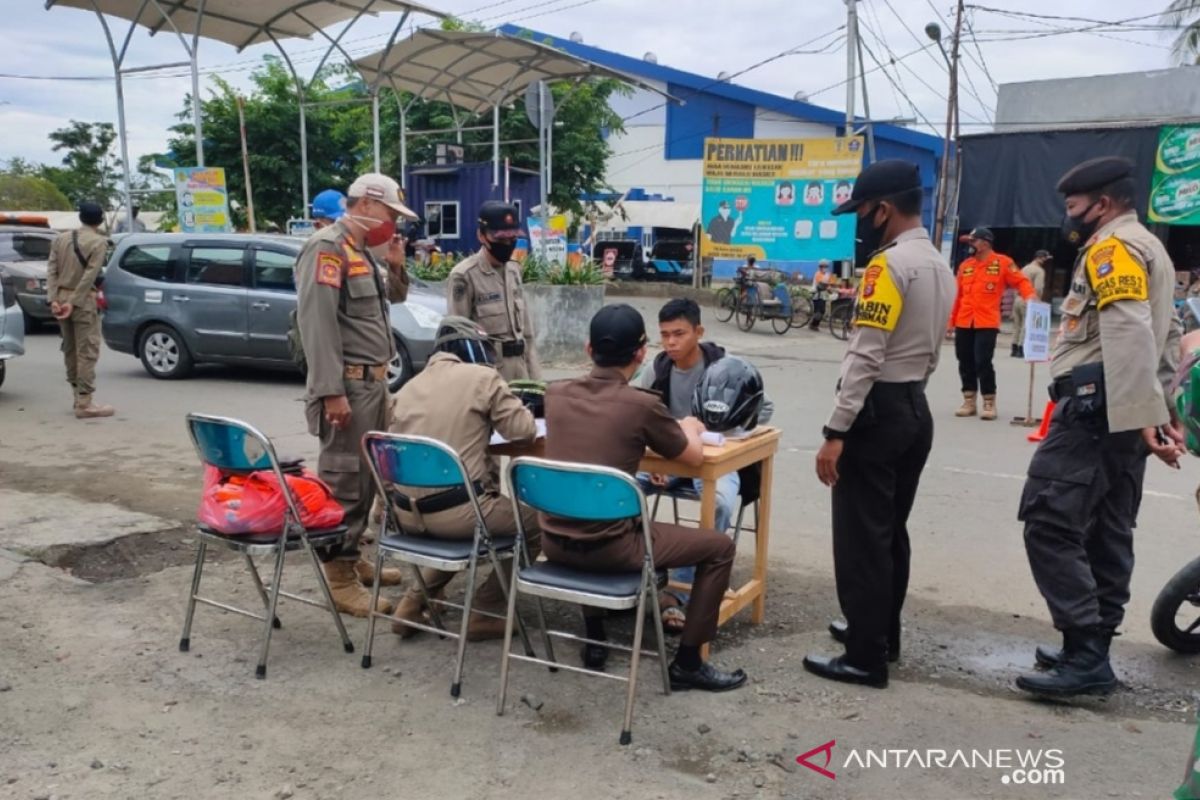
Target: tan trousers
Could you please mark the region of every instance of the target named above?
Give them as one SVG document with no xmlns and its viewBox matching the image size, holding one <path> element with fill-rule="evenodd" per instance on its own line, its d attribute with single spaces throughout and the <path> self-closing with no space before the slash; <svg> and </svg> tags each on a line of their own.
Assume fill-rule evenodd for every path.
<svg viewBox="0 0 1200 800">
<path fill-rule="evenodd" d="M 85 408 L 90 404 L 95 388 L 95 369 L 99 354 L 101 337 L 100 320 L 95 301 L 95 295 L 90 293 L 88 297 L 79 307 L 74 308 L 70 317 L 59 321 L 62 337 L 62 346 L 68 382 L 73 388 L 76 408 Z"/>
<path fill-rule="evenodd" d="M 390 412 L 386 382 L 347 380 L 344 385 L 351 412 L 349 426 L 337 431 L 326 420 L 321 399 L 310 399 L 305 407 L 309 432 L 319 437 L 318 475 L 331 489 L 335 498 L 341 503 L 345 511 L 344 523 L 350 531 L 345 543 L 320 553 L 322 559 L 357 560 L 359 556 L 359 540 L 367 525 L 376 490 L 371 473 L 361 453 L 361 442 L 365 433 L 372 431 L 386 431 Z"/>
<path fill-rule="evenodd" d="M 412 513 L 397 509 L 401 524 L 408 530 L 439 538 L 454 539 L 468 539 L 473 537 L 476 521 L 471 506 L 467 503 L 455 508 L 429 515 L 424 515 L 419 519 Z M 511 500 L 503 495 L 489 495 L 481 498 L 481 508 L 487 530 L 492 537 L 515 536 L 517 531 Z M 500 581 L 509 579 L 492 571 L 474 596 L 473 606 L 484 611 L 505 613 L 506 605 Z M 536 512 L 523 507 L 522 518 L 530 559 L 536 559 L 540 552 L 540 530 Z M 435 594 L 449 583 L 457 573 L 440 571 L 432 568 L 421 568 L 421 575 L 430 593 Z M 409 587 L 407 594 L 410 599 L 420 599 L 420 586 L 414 585 Z"/>
<path fill-rule="evenodd" d="M 1026 302 L 1019 298 L 1014 301 L 1012 308 L 1012 312 L 1014 323 L 1014 333 L 1013 344 L 1019 346 L 1023 346 L 1025 332 Z"/>
</svg>

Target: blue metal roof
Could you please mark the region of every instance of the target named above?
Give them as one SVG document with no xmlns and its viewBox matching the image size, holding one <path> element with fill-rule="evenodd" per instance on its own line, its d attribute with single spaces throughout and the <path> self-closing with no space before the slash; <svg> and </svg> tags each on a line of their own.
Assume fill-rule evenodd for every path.
<svg viewBox="0 0 1200 800">
<path fill-rule="evenodd" d="M 844 112 L 717 80 L 713 78 L 649 62 L 644 60 L 546 34 L 517 25 L 507 24 L 498 29 L 503 33 L 514 36 L 524 36 L 609 68 L 648 79 L 685 87 L 695 92 L 710 94 L 757 107 L 783 113 L 797 118 L 838 127 L 843 126 L 845 121 Z M 884 123 L 876 123 L 873 127 L 876 138 L 928 151 L 939 157 L 943 151 L 943 142 L 941 138 L 903 127 Z"/>
</svg>

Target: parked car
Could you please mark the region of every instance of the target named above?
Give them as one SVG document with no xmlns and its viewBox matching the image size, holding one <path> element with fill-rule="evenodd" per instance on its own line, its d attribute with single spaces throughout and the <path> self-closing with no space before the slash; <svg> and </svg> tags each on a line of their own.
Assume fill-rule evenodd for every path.
<svg viewBox="0 0 1200 800">
<path fill-rule="evenodd" d="M 278 369 L 297 369 L 290 356 L 287 338 L 291 311 L 297 306 L 293 266 L 305 240 L 280 235 L 136 233 L 121 237 L 105 270 L 104 290 L 107 306 L 102 325 L 104 340 L 114 350 L 139 356 L 148 374 L 161 379 L 185 378 L 197 363 L 246 364 Z M 389 386 L 394 392 L 426 364 L 433 351 L 436 329 L 446 311 L 445 297 L 414 278 L 407 302 L 391 304 L 390 320 L 397 351 L 389 370 Z"/>
<path fill-rule="evenodd" d="M 5 381 L 7 360 L 24 354 L 24 342 L 25 324 L 24 315 L 18 302 L 14 279 L 6 267 L 0 266 L 0 330 L 0 386 Z"/>
<path fill-rule="evenodd" d="M 56 233 L 49 228 L 48 220 L 44 216 L 9 214 L 0 214 L 0 264 L 12 278 L 17 302 L 23 311 L 25 331 L 32 330 L 38 323 L 54 321 L 46 297 L 48 258 Z"/>
</svg>

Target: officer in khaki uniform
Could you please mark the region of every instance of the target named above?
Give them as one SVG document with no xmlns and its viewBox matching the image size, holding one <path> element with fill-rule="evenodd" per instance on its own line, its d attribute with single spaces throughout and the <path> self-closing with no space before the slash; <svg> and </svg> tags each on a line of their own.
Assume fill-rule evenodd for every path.
<svg viewBox="0 0 1200 800">
<path fill-rule="evenodd" d="M 428 436 L 449 445 L 459 454 L 475 487 L 486 527 L 491 537 L 516 536 L 516 525 L 511 500 L 500 493 L 500 464 L 487 450 L 493 430 L 512 442 L 532 442 L 537 434 L 534 416 L 513 393 L 496 369 L 492 346 L 478 324 L 464 317 L 444 317 L 436 335 L 436 352 L 423 371 L 406 384 L 394 397 L 392 432 Z M 476 518 L 466 490 L 461 487 L 439 492 L 401 487 L 396 511 L 404 530 L 440 538 L 467 539 L 474 536 Z M 473 608 L 497 614 L 499 618 L 473 614 L 466 634 L 471 641 L 504 637 L 507 584 L 502 576 L 492 573 L 474 596 Z M 398 620 L 422 621 L 423 597 L 414 585 L 400 602 L 395 615 Z M 456 573 L 424 568 L 421 576 L 431 596 L 437 596 Z M 526 507 L 522 520 L 532 558 L 539 554 L 538 522 L 536 513 Z M 397 622 L 392 628 L 405 639 L 419 630 Z"/>
<path fill-rule="evenodd" d="M 95 404 L 92 399 L 95 387 L 95 368 L 100 349 L 101 331 L 97 303 L 97 280 L 104 265 L 108 242 L 98 229 L 103 220 L 103 211 L 97 203 L 85 202 L 79 208 L 80 229 L 59 234 L 52 244 L 48 261 L 47 292 L 53 316 L 59 321 L 62 334 L 62 345 L 68 380 L 74 391 L 74 414 L 81 419 L 113 416 L 115 412 L 111 406 Z"/>
<path fill-rule="evenodd" d="M 479 212 L 477 236 L 482 249 L 455 266 L 448 279 L 447 290 L 449 314 L 474 320 L 485 330 L 494 343 L 499 373 L 505 380 L 528 379 L 541 380 L 541 370 L 534 344 L 534 336 L 523 292 L 520 265 L 510 259 L 520 232 L 516 207 L 506 203 L 491 201 L 484 204 Z"/>
<path fill-rule="evenodd" d="M 360 559 L 358 544 L 368 519 L 374 495 L 373 480 L 361 454 L 361 439 L 367 431 L 386 429 L 388 422 L 387 365 L 395 353 L 389 318 L 389 302 L 403 302 L 408 291 L 403 242 L 397 240 L 395 224 L 397 217 L 416 218 L 401 200 L 398 183 L 385 175 L 373 173 L 360 176 L 349 189 L 346 213 L 337 222 L 309 237 L 296 262 L 297 324 L 308 365 L 306 411 L 309 432 L 320 439 L 318 474 L 345 508 L 349 534 L 345 544 L 320 554 L 337 610 L 365 617 L 370 607 L 370 593 L 364 585 L 374 580 L 371 565 Z M 392 586 L 400 581 L 400 571 L 390 568 L 381 581 Z M 389 613 L 392 604 L 380 597 L 379 612 Z M 377 264 L 386 261 L 386 271 Z"/>
<path fill-rule="evenodd" d="M 1182 436 L 1173 417 L 1164 387 L 1174 373 L 1180 329 L 1173 312 L 1174 268 L 1160 240 L 1139 223 L 1134 207 L 1133 163 L 1127 159 L 1108 157 L 1084 162 L 1063 175 L 1056 188 L 1065 196 L 1066 216 L 1062 229 L 1068 241 L 1080 249 L 1051 362 L 1051 396 L 1057 403 L 1047 435 L 1031 459 L 1018 516 L 1025 524 L 1024 539 L 1033 577 L 1048 606 L 1054 624 L 1063 634 L 1063 649 L 1038 647 L 1036 661 L 1049 671 L 1019 676 L 1017 686 L 1033 693 L 1056 696 L 1111 692 L 1117 682 L 1109 661 L 1110 642 L 1125 613 L 1133 564 L 1132 532 L 1140 503 L 1147 454 L 1153 453 L 1175 467 L 1182 452 Z"/>
<path fill-rule="evenodd" d="M 831 488 L 834 562 L 838 598 L 846 621 L 830 624 L 830 634 L 845 646 L 844 656 L 805 656 L 804 668 L 823 678 L 884 688 L 888 681 L 888 662 L 899 659 L 902 611 L 909 577 L 910 547 L 907 523 L 933 438 L 933 424 L 925 394 L 926 381 L 938 365 L 943 336 L 956 296 L 956 280 L 945 260 L 931 242 L 921 223 L 922 188 L 917 165 L 899 159 L 873 163 L 860 174 L 849 200 L 834 209 L 834 214 L 857 213 L 858 264 L 867 264 L 857 295 L 853 330 L 842 364 L 834 408 L 823 430 L 825 441 L 815 460 L 819 479 Z"/>
</svg>

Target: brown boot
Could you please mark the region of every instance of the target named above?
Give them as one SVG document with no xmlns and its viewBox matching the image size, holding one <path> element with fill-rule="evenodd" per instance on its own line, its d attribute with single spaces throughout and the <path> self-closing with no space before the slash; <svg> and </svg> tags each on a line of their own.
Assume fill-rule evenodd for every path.
<svg viewBox="0 0 1200 800">
<path fill-rule="evenodd" d="M 486 616 L 473 612 L 467 630 L 467 640 L 473 642 L 500 639 L 505 635 L 506 619 Z"/>
<path fill-rule="evenodd" d="M 115 414 L 115 410 L 112 406 L 104 405 L 97 405 L 89 398 L 85 401 L 76 403 L 74 410 L 75 417 L 79 419 L 84 419 L 110 417 Z"/>
<path fill-rule="evenodd" d="M 373 586 L 374 578 L 374 562 L 361 559 L 354 564 L 354 569 L 360 583 L 367 587 Z M 384 567 L 381 571 L 381 586 L 395 587 L 403 583 L 403 573 L 400 568 L 392 567 Z"/>
<path fill-rule="evenodd" d="M 361 584 L 356 573 L 354 563 L 346 560 L 335 560 L 324 563 L 325 576 L 337 611 L 357 617 L 366 617 L 371 607 L 371 592 Z M 386 614 L 392 611 L 392 602 L 381 596 L 376 606 L 376 612 Z"/>
<path fill-rule="evenodd" d="M 996 399 L 995 394 L 983 395 L 983 408 L 979 418 L 982 420 L 997 420 Z"/>
<path fill-rule="evenodd" d="M 966 417 L 975 416 L 977 412 L 976 396 L 976 392 L 972 391 L 970 392 L 963 392 L 963 403 L 955 413 L 955 417 Z"/>
<path fill-rule="evenodd" d="M 402 597 L 393 615 L 395 619 L 401 619 L 424 624 L 428 624 L 424 609 L 424 603 L 419 595 L 409 592 Z M 392 625 L 392 631 L 402 639 L 409 639 L 421 632 L 421 630 L 395 621 Z"/>
</svg>

